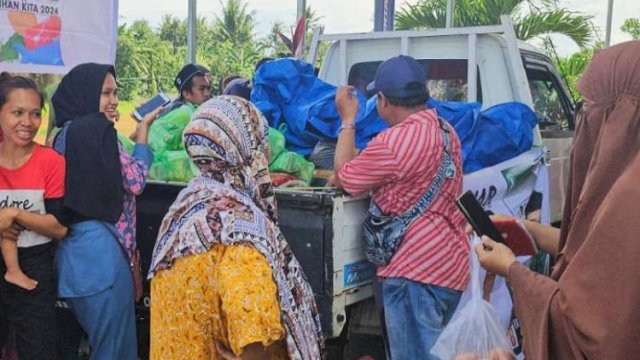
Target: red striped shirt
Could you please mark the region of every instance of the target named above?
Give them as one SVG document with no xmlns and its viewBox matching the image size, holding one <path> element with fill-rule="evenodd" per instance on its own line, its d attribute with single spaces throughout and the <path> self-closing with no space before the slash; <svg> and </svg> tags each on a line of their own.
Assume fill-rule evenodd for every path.
<svg viewBox="0 0 640 360">
<path fill-rule="evenodd" d="M 408 211 L 428 189 L 441 164 L 444 144 L 435 110 L 425 110 L 412 115 L 399 124 L 382 132 L 373 139 L 362 153 L 338 169 L 337 175 L 343 188 L 352 195 L 360 195 L 371 191 L 373 199 L 385 214 L 396 216 Z M 456 132 L 450 127 L 451 133 L 450 150 L 457 170 L 455 178 L 444 182 L 438 194 L 429 207 L 405 232 L 401 245 L 389 264 L 376 270 L 379 277 L 401 277 L 423 283 L 464 291 L 469 277 L 469 243 L 464 231 L 465 221 L 455 204 L 455 198 L 461 194 L 462 188 L 461 146 Z"/>
</svg>

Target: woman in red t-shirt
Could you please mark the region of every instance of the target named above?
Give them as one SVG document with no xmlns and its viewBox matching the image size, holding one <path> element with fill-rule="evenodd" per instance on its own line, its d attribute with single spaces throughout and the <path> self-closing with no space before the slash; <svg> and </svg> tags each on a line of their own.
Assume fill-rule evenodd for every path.
<svg viewBox="0 0 640 360">
<path fill-rule="evenodd" d="M 64 193 L 65 162 L 63 158 L 51 149 L 43 147 L 33 141 L 41 122 L 41 111 L 44 99 L 35 82 L 27 78 L 1 73 L 0 78 L 0 131 L 3 135 L 0 145 L 0 233 L 3 260 L 0 264 L 0 272 L 5 274 L 0 281 L 0 349 L 3 345 L 5 329 L 3 325 L 10 324 L 16 335 L 16 343 L 19 357 L 26 359 L 50 359 L 55 352 L 55 314 L 56 286 L 53 262 L 54 247 L 52 239 L 60 239 L 66 235 L 68 229 L 58 220 L 62 215 L 62 200 Z"/>
</svg>

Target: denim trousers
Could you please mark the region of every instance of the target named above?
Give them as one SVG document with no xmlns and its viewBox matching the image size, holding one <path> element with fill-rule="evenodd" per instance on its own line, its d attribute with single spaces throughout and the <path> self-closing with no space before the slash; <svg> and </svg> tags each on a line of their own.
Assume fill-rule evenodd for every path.
<svg viewBox="0 0 640 360">
<path fill-rule="evenodd" d="M 455 290 L 417 282 L 402 278 L 384 278 L 382 285 L 382 294 L 384 303 L 385 321 L 389 337 L 391 360 L 425 359 L 429 360 L 438 358 L 430 354 L 431 349 L 442 331 L 453 315 L 463 292 Z"/>
</svg>

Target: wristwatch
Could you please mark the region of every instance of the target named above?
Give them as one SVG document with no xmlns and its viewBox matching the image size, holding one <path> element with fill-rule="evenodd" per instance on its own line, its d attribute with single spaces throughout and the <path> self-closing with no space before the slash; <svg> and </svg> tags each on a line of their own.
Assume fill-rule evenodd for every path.
<svg viewBox="0 0 640 360">
<path fill-rule="evenodd" d="M 351 129 L 355 130 L 356 128 L 354 124 L 342 124 L 339 129 L 339 132 L 346 129 Z"/>
</svg>

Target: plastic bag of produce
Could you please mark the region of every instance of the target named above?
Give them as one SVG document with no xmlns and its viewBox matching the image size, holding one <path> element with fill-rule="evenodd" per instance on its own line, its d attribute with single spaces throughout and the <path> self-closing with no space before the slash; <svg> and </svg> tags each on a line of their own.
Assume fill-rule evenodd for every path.
<svg viewBox="0 0 640 360">
<path fill-rule="evenodd" d="M 175 150 L 173 151 L 166 151 L 156 156 L 150 170 L 150 178 L 153 180 L 167 181 L 185 183 L 191 180 L 198 172 L 185 150 Z"/>
<path fill-rule="evenodd" d="M 270 150 L 270 155 L 272 160 L 277 158 L 285 149 L 285 144 L 286 144 L 284 135 L 276 129 L 270 127 L 268 131 L 268 139 Z"/>
<path fill-rule="evenodd" d="M 475 252 L 471 250 L 471 279 L 470 283 L 471 299 L 459 309 L 457 309 L 452 319 L 442 332 L 431 351 L 431 353 L 443 360 L 469 360 L 516 359 L 507 337 L 507 332 L 501 324 L 500 318 L 493 305 L 483 299 L 483 280 L 480 275 L 480 266 Z M 472 249 L 481 241 L 475 236 Z"/>
<path fill-rule="evenodd" d="M 308 161 L 302 156 L 296 153 L 288 151 L 284 151 L 273 160 L 269 166 L 269 172 L 277 172 L 293 174 L 301 180 L 308 184 L 313 177 L 315 167 L 312 163 Z"/>
<path fill-rule="evenodd" d="M 315 169 L 315 165 L 300 155 L 299 154 L 296 158 L 298 169 L 295 174 L 299 179 L 303 181 L 307 184 L 309 184 L 313 178 L 314 173 Z"/>
<path fill-rule="evenodd" d="M 182 134 L 196 108 L 190 104 L 185 104 L 161 117 L 154 121 L 149 130 L 148 143 L 152 150 L 156 155 L 167 150 L 180 150 L 185 148 L 182 142 Z"/>
</svg>

